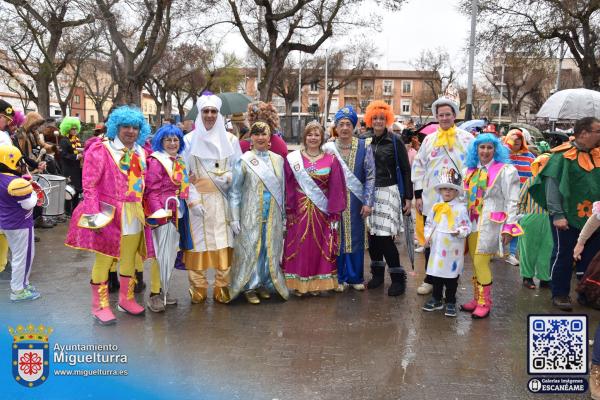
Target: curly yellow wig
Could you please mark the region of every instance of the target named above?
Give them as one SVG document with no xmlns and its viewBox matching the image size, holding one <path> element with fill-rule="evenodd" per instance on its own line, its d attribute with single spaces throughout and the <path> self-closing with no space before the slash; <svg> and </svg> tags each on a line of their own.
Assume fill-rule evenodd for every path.
<svg viewBox="0 0 600 400">
<path fill-rule="evenodd" d="M 394 121 L 395 117 L 392 109 L 390 105 L 380 100 L 376 100 L 369 104 L 367 108 L 365 113 L 364 120 L 368 127 L 372 127 L 372 120 L 375 115 L 384 114 L 386 119 L 386 126 L 390 126 Z"/>
</svg>

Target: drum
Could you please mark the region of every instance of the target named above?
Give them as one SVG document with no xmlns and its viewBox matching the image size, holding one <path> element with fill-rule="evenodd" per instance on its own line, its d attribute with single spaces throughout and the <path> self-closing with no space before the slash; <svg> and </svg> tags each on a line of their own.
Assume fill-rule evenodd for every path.
<svg viewBox="0 0 600 400">
<path fill-rule="evenodd" d="M 33 175 L 33 180 L 38 183 L 46 194 L 47 202 L 43 207 L 42 216 L 58 216 L 64 214 L 64 207 L 66 188 L 66 178 L 58 175 L 43 174 Z"/>
</svg>

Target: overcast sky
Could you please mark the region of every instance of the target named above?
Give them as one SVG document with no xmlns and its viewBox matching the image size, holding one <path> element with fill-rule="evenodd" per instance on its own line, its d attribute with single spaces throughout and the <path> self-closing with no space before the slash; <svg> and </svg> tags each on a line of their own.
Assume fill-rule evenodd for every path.
<svg viewBox="0 0 600 400">
<path fill-rule="evenodd" d="M 444 48 L 451 54 L 453 64 L 458 65 L 467 61 L 464 49 L 467 47 L 470 28 L 470 18 L 459 13 L 457 9 L 458 0 L 409 0 L 398 12 L 385 12 L 380 33 L 370 33 L 378 44 L 381 56 L 377 63 L 379 69 L 412 69 L 411 62 L 417 58 L 422 50 L 427 49 Z M 245 56 L 247 48 L 243 40 L 235 30 L 224 39 L 224 48 L 228 51 L 234 51 L 241 57 Z M 326 48 L 336 41 L 343 38 L 335 37 L 325 43 L 321 48 Z M 360 10 L 361 14 L 368 14 L 367 10 Z"/>
</svg>

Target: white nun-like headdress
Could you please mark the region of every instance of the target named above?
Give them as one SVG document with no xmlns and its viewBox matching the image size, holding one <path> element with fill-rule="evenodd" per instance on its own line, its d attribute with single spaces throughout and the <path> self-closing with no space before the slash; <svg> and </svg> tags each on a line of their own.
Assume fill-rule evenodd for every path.
<svg viewBox="0 0 600 400">
<path fill-rule="evenodd" d="M 217 96 L 209 92 L 205 92 L 198 100 L 196 105 L 198 112 L 195 122 L 195 129 L 190 134 L 191 154 L 203 159 L 212 159 L 219 160 L 224 159 L 234 154 L 234 149 L 227 137 L 227 132 L 225 128 L 224 117 L 221 115 L 220 110 L 222 103 L 221 99 Z M 210 130 L 206 130 L 202 120 L 202 110 L 209 107 L 215 108 L 219 111 L 215 124 Z"/>
</svg>

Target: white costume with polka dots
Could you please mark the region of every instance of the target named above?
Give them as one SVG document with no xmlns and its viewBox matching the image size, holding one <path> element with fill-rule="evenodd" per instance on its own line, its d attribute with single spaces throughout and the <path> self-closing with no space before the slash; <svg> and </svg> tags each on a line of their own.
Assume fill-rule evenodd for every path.
<svg viewBox="0 0 600 400">
<path fill-rule="evenodd" d="M 446 214 L 440 212 L 441 218 L 436 222 L 436 213 L 432 212 L 431 217 L 427 219 L 425 227 L 425 238 L 431 237 L 430 241 L 431 245 L 431 252 L 427 268 L 427 274 L 433 276 L 444 278 L 456 278 L 463 272 L 464 263 L 465 241 L 471 230 L 466 204 L 458 197 L 447 203 L 451 210 L 454 220 L 452 225 L 450 224 Z M 456 236 L 452 235 L 453 232 L 459 232 Z"/>
</svg>

